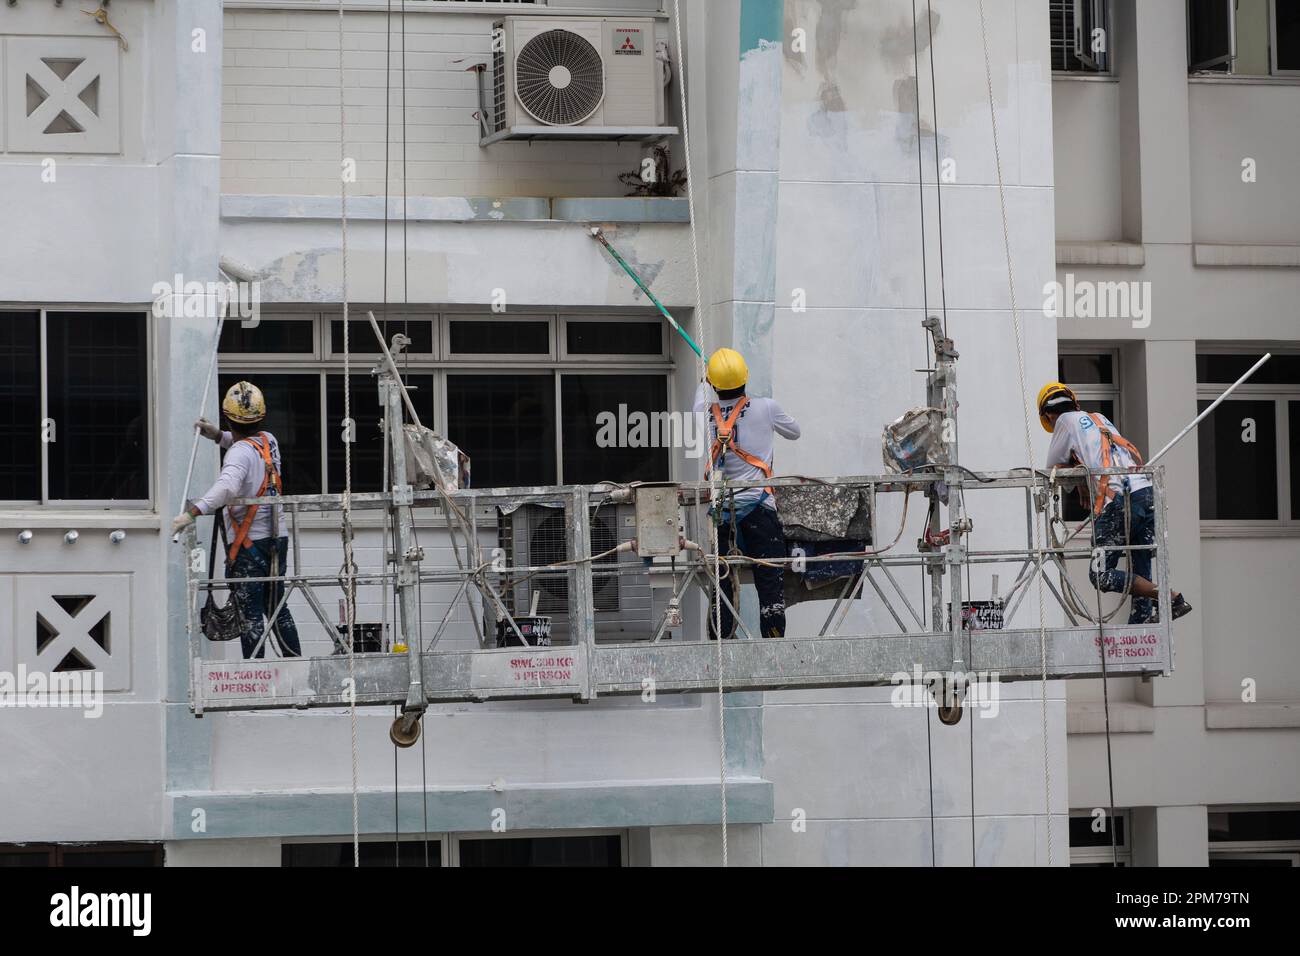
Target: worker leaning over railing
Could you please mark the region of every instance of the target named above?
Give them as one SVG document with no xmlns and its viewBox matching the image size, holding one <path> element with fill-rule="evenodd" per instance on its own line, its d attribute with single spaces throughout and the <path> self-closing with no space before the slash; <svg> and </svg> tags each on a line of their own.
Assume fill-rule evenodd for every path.
<svg viewBox="0 0 1300 956">
<path fill-rule="evenodd" d="M 1045 384 L 1038 394 L 1037 407 L 1042 425 L 1053 436 L 1047 456 L 1047 467 L 1083 465 L 1089 469 L 1142 467 L 1142 455 L 1103 414 L 1083 412 L 1073 391 L 1061 382 Z M 1093 542 L 1095 547 L 1151 546 L 1154 542 L 1154 502 L 1152 481 L 1143 474 L 1100 476 L 1093 506 L 1094 523 Z M 1157 590 L 1151 579 L 1153 551 L 1146 548 L 1129 552 L 1131 574 L 1117 569 L 1122 550 L 1106 550 L 1104 569 L 1090 568 L 1090 581 L 1104 592 L 1124 592 L 1127 585 L 1133 596 L 1129 624 L 1158 623 Z M 1176 620 L 1193 609 L 1179 592 L 1171 592 L 1172 617 Z"/>
<path fill-rule="evenodd" d="M 255 428 L 267 416 L 264 394 L 253 384 L 241 380 L 226 391 L 221 410 L 230 430 L 225 431 L 203 418 L 195 423 L 202 435 L 218 443 L 226 452 L 218 479 L 200 500 L 188 503 L 185 511 L 172 521 L 173 534 L 185 529 L 199 515 L 215 513 L 235 499 L 281 494 L 281 458 L 278 443 L 272 433 Z M 226 508 L 223 527 L 228 546 L 226 578 L 258 578 L 282 575 L 287 567 L 288 537 L 280 534 L 280 508 L 255 506 Z M 246 625 L 241 637 L 244 658 L 265 657 L 265 647 L 259 645 L 265 618 L 279 604 L 283 586 L 278 582 L 252 582 L 233 586 L 230 591 L 237 600 Z M 296 626 L 286 602 L 275 619 L 271 631 L 276 637 L 282 657 L 302 656 Z"/>
<path fill-rule="evenodd" d="M 694 404 L 695 413 L 709 412 L 710 468 L 720 471 L 725 481 L 748 482 L 771 478 L 775 435 L 794 440 L 800 437 L 800 425 L 771 398 L 749 398 L 745 393 L 749 370 L 741 354 L 724 347 L 709 357 L 706 382 L 699 383 Z M 751 559 L 786 559 L 785 538 L 770 488 L 748 488 L 727 494 L 719 513 L 719 554 L 725 555 L 735 550 Z M 753 576 L 760 603 L 760 631 L 763 638 L 783 638 L 786 624 L 782 566 L 753 565 Z M 725 601 L 721 609 L 721 631 L 725 638 L 734 638 L 735 620 Z M 721 583 L 734 607 L 737 603 L 738 592 L 734 570 Z M 715 616 L 710 613 L 711 637 Z M 711 384 L 717 398 L 709 396 Z"/>
</svg>

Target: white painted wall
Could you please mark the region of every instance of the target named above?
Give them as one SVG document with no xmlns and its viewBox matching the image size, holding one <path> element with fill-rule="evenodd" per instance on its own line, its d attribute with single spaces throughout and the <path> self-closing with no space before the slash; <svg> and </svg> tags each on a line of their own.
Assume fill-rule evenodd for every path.
<svg viewBox="0 0 1300 956">
<path fill-rule="evenodd" d="M 403 165 L 403 133 L 400 17 L 394 16 L 390 42 L 384 10 L 349 13 L 345 19 L 344 58 L 349 155 L 357 160 L 356 196 L 385 194 L 385 156 L 389 161 L 389 193 L 399 197 L 403 191 L 418 196 L 622 196 L 629 190 L 616 179 L 620 173 L 636 170 L 646 150 L 638 143 L 507 142 L 479 147 L 477 74 L 465 71 L 471 62 L 491 62 L 491 28 L 501 14 L 462 9 L 420 10 L 411 5 L 405 19 L 406 82 L 405 161 Z M 331 195 L 339 191 L 338 18 L 335 10 L 232 10 L 226 12 L 226 42 L 223 54 L 223 192 L 237 194 Z M 587 2 L 593 14 L 629 15 L 645 11 L 647 3 L 627 0 L 617 4 Z M 388 151 L 385 147 L 385 63 L 390 64 Z M 484 77 L 484 101 L 492 108 L 491 69 Z M 513 13 L 528 15 L 536 11 L 520 6 Z"/>
<path fill-rule="evenodd" d="M 911 5 L 903 0 L 870 5 L 786 0 L 785 33 L 804 27 L 810 44 L 806 56 L 786 51 L 783 73 L 779 208 L 776 235 L 776 318 L 772 336 L 773 395 L 804 425 L 801 439 L 777 449 L 781 472 L 848 475 L 881 469 L 879 437 L 885 424 L 924 400 L 923 368 L 930 353 L 921 328 L 924 303 Z M 775 783 L 777 823 L 764 828 L 764 864 L 932 863 L 930 769 L 933 764 L 934 858 L 939 864 L 964 865 L 984 865 L 1048 863 L 1044 774 L 1044 745 L 1052 776 L 1053 864 L 1066 861 L 1063 688 L 1048 687 L 1046 742 L 1039 685 L 1004 685 L 1000 715 L 944 728 L 930 711 L 894 707 L 886 689 L 769 693 L 764 706 L 765 775 Z M 1006 468 L 1027 460 L 1019 384 L 978 15 L 973 4 L 934 3 L 938 123 L 931 105 L 928 31 L 920 20 L 921 123 L 930 309 L 936 314 L 946 292 L 949 330 L 963 356 L 958 367 L 963 461 L 974 469 Z M 1045 4 L 1020 3 L 989 6 L 990 50 L 1018 305 L 1022 311 L 1028 381 L 1035 384 L 1053 368 L 1054 335 L 1037 310 L 1042 284 L 1050 276 L 1053 227 L 1050 82 Z M 968 502 L 975 524 L 972 548 L 1023 546 L 1023 502 L 1013 496 L 973 494 Z M 875 598 L 848 617 L 854 632 L 896 629 Z M 898 553 L 913 553 L 924 509 L 914 502 Z M 954 159 L 957 182 L 935 191 L 935 128 L 940 162 Z M 878 519 L 884 544 L 893 537 L 902 502 L 890 501 Z M 795 607 L 790 620 L 816 627 L 827 611 L 821 604 Z M 938 205 L 943 206 L 944 286 L 939 286 Z M 906 568 L 900 578 L 919 601 L 920 573 Z M 974 596 L 989 597 L 989 577 L 973 570 Z M 795 289 L 806 290 L 807 312 L 790 308 Z M 1032 455 L 1042 456 L 1045 441 L 1034 424 Z M 806 833 L 790 825 L 800 810 L 808 817 Z"/>
<path fill-rule="evenodd" d="M 1084 79 L 1056 77 L 1052 84 L 1053 134 L 1055 174 L 1056 236 L 1058 241 L 1123 239 L 1122 205 L 1123 201 L 1120 137 L 1120 83 L 1105 79 Z"/>
<path fill-rule="evenodd" d="M 1195 353 L 1208 345 L 1231 345 L 1249 351 L 1300 343 L 1295 303 L 1300 292 L 1300 272 L 1292 268 L 1210 268 L 1194 266 L 1194 243 L 1296 244 L 1297 197 L 1288 177 L 1264 172 L 1293 167 L 1300 88 L 1288 82 L 1185 78 L 1185 5 L 1174 0 L 1119 7 L 1117 22 L 1118 84 L 1060 81 L 1053 88 L 1058 178 L 1092 158 L 1084 124 L 1063 123 L 1067 112 L 1085 117 L 1106 143 L 1117 129 L 1122 171 L 1103 158 L 1090 174 L 1094 193 L 1102 198 L 1122 196 L 1124 233 L 1078 231 L 1076 223 L 1088 214 L 1080 198 L 1058 193 L 1057 239 L 1122 239 L 1142 244 L 1146 265 L 1135 269 L 1059 267 L 1058 279 L 1145 282 L 1152 293 L 1151 326 L 1136 330 L 1128 320 L 1060 320 L 1061 340 L 1123 347 L 1125 429 L 1149 451 L 1160 447 L 1196 414 Z M 1207 857 L 1205 806 L 1291 804 L 1300 794 L 1300 733 L 1287 715 L 1296 708 L 1294 628 L 1284 609 L 1300 545 L 1295 535 L 1203 534 L 1200 526 L 1197 446 L 1194 434 L 1166 457 L 1172 576 L 1197 609 L 1174 627 L 1176 673 L 1149 683 L 1113 682 L 1113 762 L 1116 805 L 1134 808 L 1135 861 L 1142 865 L 1204 865 Z M 1070 806 L 1085 809 L 1108 805 L 1107 755 L 1104 735 L 1092 731 L 1069 736 Z M 1072 723 L 1100 700 L 1100 684 L 1070 685 Z M 1243 678 L 1257 681 L 1258 704 L 1241 703 Z M 1257 160 L 1258 182 L 1242 182 L 1242 159 Z"/>
</svg>

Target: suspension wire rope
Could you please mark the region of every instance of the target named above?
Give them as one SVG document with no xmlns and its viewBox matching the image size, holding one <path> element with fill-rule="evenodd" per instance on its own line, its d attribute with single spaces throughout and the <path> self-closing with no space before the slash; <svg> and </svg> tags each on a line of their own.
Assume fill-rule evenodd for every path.
<svg viewBox="0 0 1300 956">
<path fill-rule="evenodd" d="M 1017 371 L 1021 400 L 1026 458 L 1032 462 L 1033 449 L 1030 428 L 1030 412 L 1026 381 L 1026 361 L 1021 318 L 1017 305 L 1013 263 L 1009 235 L 1008 218 L 989 50 L 984 0 L 978 0 L 978 5 L 987 94 L 991 123 L 1000 212 L 1013 326 L 1017 353 Z M 1039 615 L 1041 690 L 1041 727 L 1043 755 L 1047 864 L 1052 866 L 1054 846 L 1051 816 L 1051 773 L 1048 736 L 1047 695 L 1048 672 L 1046 642 L 1046 614 L 1043 585 L 1043 546 L 1037 519 L 1031 521 L 1031 541 L 1038 568 L 1036 580 Z"/>
<path fill-rule="evenodd" d="M 923 161 L 920 72 L 919 30 L 917 26 L 917 15 L 916 0 L 912 0 L 912 17 L 914 48 L 914 79 L 917 151 L 919 217 L 920 232 L 923 310 L 923 318 L 929 318 L 928 282 L 928 244 L 926 240 L 925 191 Z M 926 719 L 928 784 L 929 788 L 929 814 L 932 867 L 937 866 L 936 833 L 936 822 L 934 806 L 933 755 L 931 740 L 931 719 L 929 703 L 922 692 L 921 698 Z M 922 609 L 925 605 L 925 573 L 923 565 L 921 570 L 922 590 Z M 927 352 L 930 351 L 930 336 L 923 329 Z M 937 141 L 937 127 L 935 133 Z"/>
<path fill-rule="evenodd" d="M 345 482 L 343 501 L 344 592 L 350 700 L 352 821 L 353 835 L 353 866 L 359 868 L 359 803 L 357 717 L 354 638 L 356 569 L 353 555 L 351 509 L 352 475 L 351 442 L 344 440 Z M 344 374 L 343 391 L 345 428 L 350 421 L 350 369 L 348 255 L 346 112 L 344 70 L 344 38 L 345 0 L 338 0 L 338 58 L 340 181 L 341 271 L 343 318 Z"/>
<path fill-rule="evenodd" d="M 715 665 L 717 674 L 720 802 L 722 867 L 726 868 L 729 864 L 725 705 L 721 619 L 721 587 L 718 525 L 713 519 L 722 503 L 722 489 L 719 484 L 718 471 L 711 460 L 706 471 L 710 486 L 709 553 L 713 554 L 712 583 L 712 610 L 716 648 Z M 703 299 L 697 224 L 686 90 L 687 73 L 679 0 L 673 0 L 673 21 L 679 68 L 677 72 L 685 160 L 687 197 L 690 223 L 690 241 L 694 280 L 694 294 L 697 338 L 700 344 L 697 366 L 703 382 L 705 377 L 705 354 L 707 350 L 706 317 Z"/>
<path fill-rule="evenodd" d="M 939 149 L 938 137 L 939 121 L 937 110 L 937 86 L 935 78 L 933 24 L 933 19 L 930 0 L 926 0 L 927 27 L 929 46 L 929 60 L 931 79 L 932 112 L 934 119 L 933 141 L 934 145 L 936 199 L 938 227 L 938 243 L 942 323 L 944 336 L 948 337 L 948 319 L 946 301 L 945 260 L 944 255 L 942 197 Z M 918 120 L 918 152 L 920 147 L 920 133 Z M 913 19 L 914 35 L 916 31 L 914 15 Z M 918 118 L 919 116 L 919 94 L 918 96 Z"/>
</svg>

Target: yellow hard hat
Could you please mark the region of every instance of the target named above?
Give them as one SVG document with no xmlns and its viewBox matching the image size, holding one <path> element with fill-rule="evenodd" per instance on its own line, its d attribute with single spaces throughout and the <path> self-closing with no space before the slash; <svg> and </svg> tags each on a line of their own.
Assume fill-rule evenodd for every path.
<svg viewBox="0 0 1300 956">
<path fill-rule="evenodd" d="M 1054 431 L 1054 424 L 1045 414 L 1045 405 L 1064 396 L 1077 405 L 1077 397 L 1073 390 L 1063 383 L 1057 382 L 1050 382 L 1043 387 L 1038 394 L 1036 406 L 1043 428 L 1050 433 Z"/>
<path fill-rule="evenodd" d="M 266 404 L 263 394 L 259 388 L 246 381 L 239 381 L 228 389 L 222 403 L 222 411 L 230 421 L 241 424 L 252 424 L 262 421 L 266 414 Z"/>
<path fill-rule="evenodd" d="M 716 390 L 723 391 L 735 389 L 745 385 L 748 378 L 748 368 L 742 355 L 737 351 L 727 348 L 721 348 L 714 352 L 707 364 L 707 376 L 710 383 Z"/>
</svg>

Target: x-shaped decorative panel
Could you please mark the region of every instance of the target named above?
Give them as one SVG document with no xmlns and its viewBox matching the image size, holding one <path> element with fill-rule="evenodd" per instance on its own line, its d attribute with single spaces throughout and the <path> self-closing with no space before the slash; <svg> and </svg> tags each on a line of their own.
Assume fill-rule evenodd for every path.
<svg viewBox="0 0 1300 956">
<path fill-rule="evenodd" d="M 57 670 L 95 670 L 104 673 L 104 688 L 108 690 L 128 689 L 130 684 L 131 583 L 129 575 L 18 575 L 14 576 L 15 598 L 15 638 L 17 663 L 26 665 L 28 671 L 51 673 Z"/>
<path fill-rule="evenodd" d="M 114 40 L 103 38 L 8 37 L 5 42 L 5 110 L 9 141 L 6 148 L 14 152 L 67 153 L 115 153 L 119 151 L 119 44 Z"/>
</svg>

